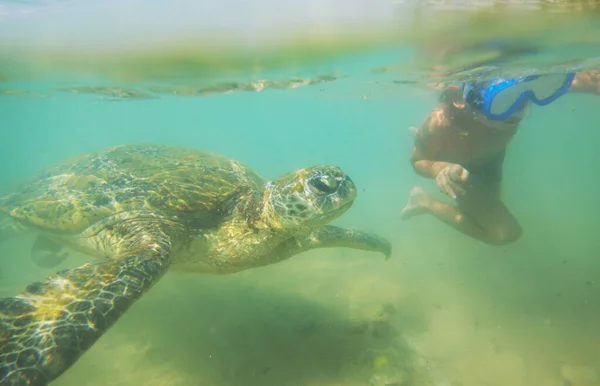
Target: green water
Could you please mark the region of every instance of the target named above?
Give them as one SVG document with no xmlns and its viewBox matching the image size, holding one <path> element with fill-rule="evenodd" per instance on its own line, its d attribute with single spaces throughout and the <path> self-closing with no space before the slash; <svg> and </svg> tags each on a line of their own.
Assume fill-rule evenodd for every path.
<svg viewBox="0 0 600 386">
<path fill-rule="evenodd" d="M 229 48 L 208 53 L 200 50 L 128 52 L 104 50 L 66 54 L 54 46 L 18 50 L 5 44 L 0 57 L 0 118 L 0 190 L 6 193 L 47 165 L 89 150 L 125 143 L 142 142 L 187 146 L 222 154 L 245 163 L 268 179 L 313 164 L 336 164 L 345 170 L 359 187 L 358 200 L 335 224 L 377 233 L 393 242 L 393 257 L 387 262 L 375 253 L 346 249 L 314 250 L 275 265 L 225 276 L 197 275 L 170 272 L 120 319 L 74 366 L 51 385 L 63 386 L 86 385 L 251 385 L 558 386 L 600 386 L 600 238 L 600 188 L 597 155 L 600 121 L 598 95 L 568 95 L 543 108 L 535 107 L 508 148 L 503 189 L 504 201 L 524 227 L 523 237 L 513 245 L 493 247 L 474 241 L 427 216 L 401 222 L 399 215 L 411 188 L 418 184 L 434 194 L 436 185 L 415 175 L 408 160 L 413 143 L 408 128 L 419 125 L 438 102 L 432 83 L 475 74 L 472 67 L 493 52 L 473 51 L 448 58 L 420 57 L 417 49 L 427 42 L 434 46 L 460 18 L 399 41 L 382 28 L 361 40 L 341 34 L 328 42 L 318 38 L 243 54 Z M 560 46 L 547 45 L 553 29 L 542 23 L 518 39 L 534 42 L 545 48 L 535 55 L 515 57 L 503 71 L 528 65 L 567 67 L 597 57 L 595 35 L 578 29 L 574 25 L 594 27 L 587 17 L 564 27 Z M 52 270 L 38 268 L 28 256 L 34 238 L 25 235 L 0 245 L 0 296 L 8 297 L 59 269 L 78 266 L 90 258 L 75 255 Z M 301 87 L 266 87 L 260 92 L 239 89 L 239 83 L 294 84 L 289 78 L 313 79 L 326 75 L 328 81 Z M 446 73 L 432 72 L 427 65 L 443 62 L 453 70 Z M 497 31 L 489 25 L 479 36 L 492 36 Z M 457 28 L 456 38 L 468 34 Z"/>
</svg>

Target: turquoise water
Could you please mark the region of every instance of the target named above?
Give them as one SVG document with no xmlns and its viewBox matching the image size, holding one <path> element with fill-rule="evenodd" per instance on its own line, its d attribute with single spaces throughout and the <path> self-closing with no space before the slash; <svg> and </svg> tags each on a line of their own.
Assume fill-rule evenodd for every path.
<svg viewBox="0 0 600 386">
<path fill-rule="evenodd" d="M 309 59 L 305 49 L 288 62 L 258 56 L 269 64 L 256 74 L 244 67 L 248 62 L 239 58 L 232 73 L 208 66 L 198 73 L 186 72 L 178 58 L 159 65 L 119 64 L 118 60 L 108 68 L 68 58 L 50 72 L 28 61 L 26 66 L 3 65 L 0 89 L 28 91 L 23 94 L 1 94 L 0 189 L 5 193 L 49 164 L 88 151 L 119 144 L 141 142 L 187 146 L 224 155 L 243 162 L 268 179 L 313 164 L 336 164 L 349 174 L 360 190 L 355 205 L 334 224 L 374 232 L 391 240 L 394 256 L 387 262 L 378 254 L 348 249 L 314 250 L 275 265 L 225 276 L 169 273 L 53 385 L 284 385 L 587 386 L 600 385 L 600 268 L 599 251 L 600 208 L 597 157 L 600 121 L 597 95 L 568 95 L 543 108 L 535 107 L 510 145 L 505 165 L 503 199 L 525 229 L 520 241 L 503 247 L 490 247 L 461 235 L 428 216 L 401 222 L 399 215 L 411 188 L 418 184 L 434 194 L 435 184 L 416 176 L 408 160 L 412 146 L 410 126 L 418 126 L 436 105 L 438 94 L 425 80 L 405 82 L 426 69 L 410 61 L 418 55 L 411 44 L 392 46 L 372 42 L 342 55 L 319 54 Z M 26 235 L 0 245 L 0 297 L 13 296 L 29 283 L 48 276 L 58 269 L 78 266 L 90 258 L 76 255 L 50 271 L 36 266 L 28 256 L 34 238 Z M 341 78 L 307 87 L 185 96 L 148 91 L 156 83 L 171 90 L 229 80 L 243 82 L 260 79 L 310 78 L 326 74 L 339 74 Z M 58 89 L 102 86 L 142 89 L 153 98 L 130 99 L 91 93 L 69 93 Z M 572 51 L 572 59 L 597 57 L 589 48 Z M 181 80 L 163 79 L 168 70 L 184 72 Z M 551 65 L 567 65 L 547 58 L 564 51 L 556 50 L 539 60 Z M 119 78 L 123 73 L 140 75 L 140 80 Z M 0 64 L 11 63 L 10 57 L 3 56 Z M 478 62 L 471 57 L 458 57 L 466 62 Z M 85 67 L 89 73 L 72 72 Z"/>
</svg>

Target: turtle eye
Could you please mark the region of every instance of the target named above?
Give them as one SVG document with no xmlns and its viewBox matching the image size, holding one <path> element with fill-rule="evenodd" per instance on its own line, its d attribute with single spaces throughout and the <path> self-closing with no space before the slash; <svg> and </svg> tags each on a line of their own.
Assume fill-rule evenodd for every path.
<svg viewBox="0 0 600 386">
<path fill-rule="evenodd" d="M 338 189 L 339 185 L 339 181 L 335 178 L 331 176 L 327 175 L 322 175 L 314 177 L 309 180 L 309 185 L 318 191 L 324 193 L 329 194 L 334 193 Z"/>
</svg>

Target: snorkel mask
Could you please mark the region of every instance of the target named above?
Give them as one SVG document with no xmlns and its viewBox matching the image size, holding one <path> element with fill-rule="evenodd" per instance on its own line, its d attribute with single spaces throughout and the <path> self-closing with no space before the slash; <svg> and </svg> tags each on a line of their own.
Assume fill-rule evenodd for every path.
<svg viewBox="0 0 600 386">
<path fill-rule="evenodd" d="M 546 106 L 567 92 L 575 76 L 574 73 L 561 74 L 532 75 L 513 79 L 494 79 L 482 82 L 469 82 L 463 84 L 463 97 L 470 106 L 478 110 L 491 120 L 504 120 L 524 107 L 528 100 L 539 106 Z"/>
</svg>

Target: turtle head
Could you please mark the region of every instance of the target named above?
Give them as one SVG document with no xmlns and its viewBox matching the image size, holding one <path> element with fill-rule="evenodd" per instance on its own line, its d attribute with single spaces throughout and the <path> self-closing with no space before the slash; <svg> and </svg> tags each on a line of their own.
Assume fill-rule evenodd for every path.
<svg viewBox="0 0 600 386">
<path fill-rule="evenodd" d="M 276 180 L 268 182 L 265 191 L 264 214 L 266 222 L 272 227 L 290 229 L 302 229 L 311 230 L 325 225 L 341 215 L 352 205 L 357 195 L 356 187 L 352 180 L 337 166 L 314 166 L 283 175 Z"/>
</svg>

